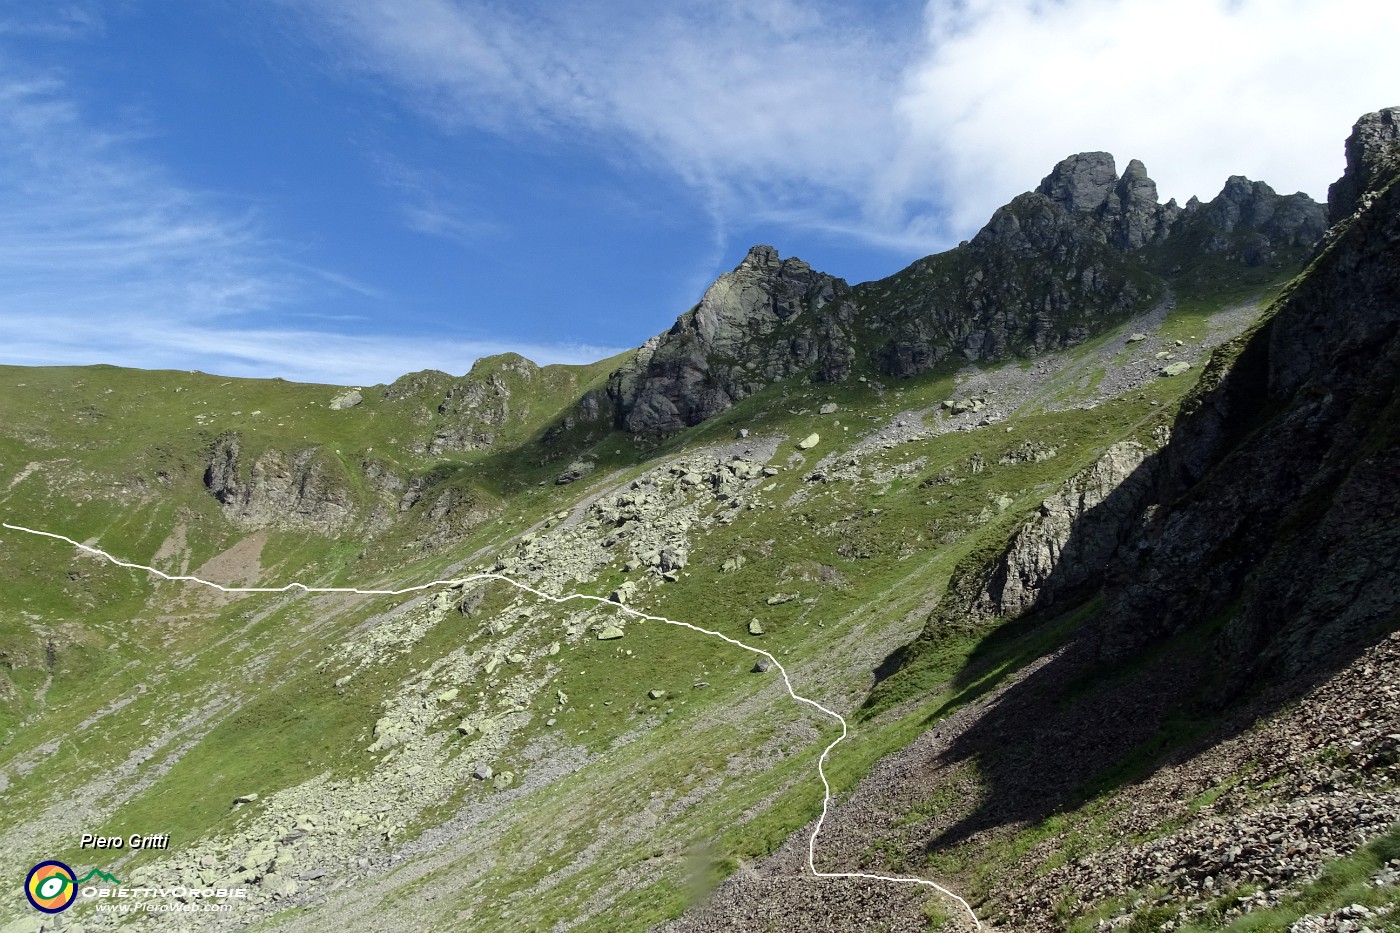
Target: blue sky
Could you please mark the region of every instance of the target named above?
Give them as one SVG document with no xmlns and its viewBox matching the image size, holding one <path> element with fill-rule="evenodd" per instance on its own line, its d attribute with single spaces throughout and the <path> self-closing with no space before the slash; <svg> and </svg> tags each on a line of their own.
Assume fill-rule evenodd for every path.
<svg viewBox="0 0 1400 933">
<path fill-rule="evenodd" d="M 99 362 L 368 385 L 423 367 L 464 373 L 476 356 L 513 349 L 544 363 L 595 360 L 662 330 L 757 241 L 855 282 L 883 276 L 972 234 L 999 204 L 1034 185 L 1062 156 L 1090 148 L 1143 159 L 1167 197 L 1212 196 L 1233 172 L 1320 197 L 1342 168 L 1341 143 L 1356 115 L 1400 102 L 1400 69 L 1386 44 L 1400 26 L 1400 5 L 1359 0 L 900 0 L 872 5 L 760 0 L 470 3 L 465 0 L 120 0 L 34 4 L 0 0 L 0 362 L 42 365 Z"/>
</svg>

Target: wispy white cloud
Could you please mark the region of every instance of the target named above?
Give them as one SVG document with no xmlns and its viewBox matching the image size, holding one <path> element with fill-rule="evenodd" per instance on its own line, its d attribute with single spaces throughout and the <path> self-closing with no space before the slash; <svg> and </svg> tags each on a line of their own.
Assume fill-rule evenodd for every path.
<svg viewBox="0 0 1400 933">
<path fill-rule="evenodd" d="M 231 211 L 218 200 L 182 185 L 134 153 L 130 131 L 111 132 L 87 117 L 58 76 L 19 76 L 0 69 L 0 362 L 28 365 L 106 363 L 357 384 L 391 380 L 403 372 L 430 367 L 464 372 L 477 355 L 515 350 L 544 362 L 582 362 L 611 354 L 608 348 L 365 334 L 351 335 L 304 327 L 324 300 L 347 294 L 386 304 L 390 297 L 378 286 L 298 258 L 305 250 L 269 235 L 255 211 Z M 335 315 L 341 326 L 355 315 Z"/>
<path fill-rule="evenodd" d="M 207 318 L 267 309 L 288 296 L 295 286 L 292 275 L 270 267 L 260 256 L 260 236 L 254 215 L 221 212 L 128 153 L 129 138 L 88 123 L 59 79 L 0 76 L 0 303 L 6 318 L 43 314 L 79 327 L 99 326 L 104 314 L 138 310 L 152 316 L 198 315 Z"/>
<path fill-rule="evenodd" d="M 1320 199 L 1343 168 L 1342 143 L 1353 121 L 1363 113 L 1400 102 L 1400 57 L 1393 54 L 1393 38 L 1400 29 L 1400 5 L 1357 0 L 965 0 L 956 4 L 931 3 L 925 23 L 926 51 L 908 70 L 897 100 L 901 128 L 883 184 L 891 201 L 916 195 L 938 200 L 950 208 L 952 229 L 968 231 L 1066 154 L 1095 148 L 1143 160 L 1165 196 L 1210 198 L 1230 174 L 1246 174 L 1287 192 L 1303 190 Z"/>
<path fill-rule="evenodd" d="M 7 2 L 0 5 L 0 36 L 46 39 L 71 39 L 100 33 L 105 25 L 99 6 L 90 0 L 80 2 L 37 4 Z"/>
<path fill-rule="evenodd" d="M 461 190 L 461 182 L 446 177 L 440 172 L 410 165 L 384 152 L 373 152 L 369 157 L 375 165 L 382 183 L 393 192 L 398 201 L 397 213 L 404 227 L 416 233 L 450 240 L 469 247 L 479 246 L 489 238 L 500 236 L 505 228 L 478 211 L 474 213 L 462 207 L 462 203 L 476 200 Z"/>
<path fill-rule="evenodd" d="M 882 34 L 838 6 L 775 0 L 741 2 L 613 3 L 499 5 L 438 0 L 405 0 L 395 3 L 290 0 L 346 69 L 390 80 L 421 113 L 448 129 L 472 126 L 571 146 L 581 141 L 602 153 L 672 171 L 693 188 L 707 210 L 722 221 L 749 206 L 819 198 L 846 212 L 857 202 L 895 126 L 890 90 L 898 81 L 910 38 Z"/>
<path fill-rule="evenodd" d="M 132 360 L 147 368 L 197 369 L 222 375 L 256 377 L 282 377 L 300 381 L 359 386 L 390 382 L 404 373 L 430 368 L 456 374 L 465 373 L 479 357 L 516 351 L 538 363 L 588 363 L 617 354 L 621 348 L 576 344 L 542 344 L 432 336 L 361 334 L 283 327 L 212 327 L 139 315 L 108 319 L 104 334 L 80 329 L 52 329 L 47 318 L 0 317 L 0 361 L 40 365 L 65 365 Z"/>
<path fill-rule="evenodd" d="M 1061 157 L 1097 148 L 1145 160 L 1169 195 L 1211 197 L 1229 174 L 1243 173 L 1321 197 L 1341 169 L 1341 141 L 1357 115 L 1392 103 L 1400 83 L 1400 60 L 1391 47 L 1400 25 L 1400 5 L 1363 0 L 930 0 L 921 17 L 879 19 L 844 5 L 779 1 L 501 5 L 463 0 L 284 0 L 298 9 L 346 68 L 387 80 L 404 91 L 404 99 L 446 128 L 468 126 L 571 145 L 580 139 L 595 149 L 664 167 L 693 188 L 724 230 L 732 218 L 779 217 L 888 246 L 942 246 L 972 232 L 996 206 L 1036 183 Z"/>
</svg>

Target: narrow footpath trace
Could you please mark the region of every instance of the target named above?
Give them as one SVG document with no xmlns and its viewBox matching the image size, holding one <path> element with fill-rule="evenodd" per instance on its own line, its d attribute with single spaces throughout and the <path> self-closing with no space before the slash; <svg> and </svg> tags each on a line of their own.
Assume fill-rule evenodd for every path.
<svg viewBox="0 0 1400 933">
<path fill-rule="evenodd" d="M 601 597 L 576 593 L 560 596 L 552 595 L 498 573 L 484 572 L 458 578 L 444 579 L 397 589 L 371 589 L 309 586 L 296 582 L 277 587 L 229 587 L 191 575 L 172 575 L 153 567 L 120 559 L 103 550 L 80 542 L 61 534 L 0 522 L 0 528 L 57 540 L 123 568 L 144 571 L 164 581 L 193 583 L 228 593 L 243 594 L 276 594 L 294 592 L 313 594 L 350 594 L 374 596 L 400 596 L 446 586 L 454 586 L 492 580 L 499 581 L 555 604 L 579 601 L 598 603 L 637 619 L 675 626 L 720 639 L 730 644 L 768 659 L 780 673 L 791 699 L 823 713 L 840 724 L 842 734 L 826 746 L 818 760 L 818 774 L 824 788 L 822 812 L 808 840 L 807 866 L 814 877 L 838 879 L 862 879 L 899 884 L 913 884 L 931 888 L 956 901 L 970 916 L 979 932 L 982 925 L 971 905 L 962 897 L 944 886 L 928 879 L 857 872 L 821 872 L 814 865 L 816 845 L 831 804 L 832 792 L 825 770 L 828 755 L 849 735 L 848 723 L 843 716 L 823 705 L 796 692 L 786 669 L 774 655 L 721 633 L 689 623 L 646 613 Z"/>
</svg>

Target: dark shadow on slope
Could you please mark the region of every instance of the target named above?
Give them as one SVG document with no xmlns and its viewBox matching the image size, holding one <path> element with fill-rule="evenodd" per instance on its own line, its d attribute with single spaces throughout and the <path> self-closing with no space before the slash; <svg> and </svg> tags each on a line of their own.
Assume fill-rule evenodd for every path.
<svg viewBox="0 0 1400 933">
<path fill-rule="evenodd" d="M 1138 469 L 1153 472 L 1150 497 L 1126 524 L 1099 520 L 1118 506 L 1113 495 L 1079 517 L 1064 548 L 1070 554 L 1079 536 L 1115 534 L 1113 556 L 1096 568 L 1057 565 L 1046 582 L 1055 604 L 987 637 L 953 681 L 959 704 L 981 695 L 1002 678 L 996 662 L 1018 640 L 1065 617 L 1064 607 L 1102 602 L 1060 650 L 996 698 L 942 756 L 938 766 L 975 762 L 985 792 L 975 811 L 926 842 L 928 851 L 942 850 L 988 828 L 1039 821 L 1235 734 L 1323 683 L 1396 626 L 1400 615 L 1400 197 L 1392 188 L 1280 303 L 1276 316 L 1214 361 L 1179 416 L 1171 444 Z"/>
</svg>

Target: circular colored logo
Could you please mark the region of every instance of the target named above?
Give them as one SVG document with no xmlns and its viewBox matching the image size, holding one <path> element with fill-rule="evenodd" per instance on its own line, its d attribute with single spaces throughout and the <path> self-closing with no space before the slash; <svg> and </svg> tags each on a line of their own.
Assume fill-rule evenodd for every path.
<svg viewBox="0 0 1400 933">
<path fill-rule="evenodd" d="M 25 883 L 25 894 L 31 905 L 38 910 L 50 914 L 58 913 L 68 908 L 76 898 L 78 893 L 75 874 L 69 866 L 56 860 L 47 860 L 36 865 L 30 870 Z"/>
</svg>

